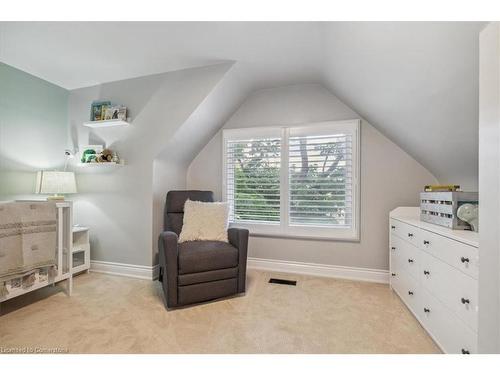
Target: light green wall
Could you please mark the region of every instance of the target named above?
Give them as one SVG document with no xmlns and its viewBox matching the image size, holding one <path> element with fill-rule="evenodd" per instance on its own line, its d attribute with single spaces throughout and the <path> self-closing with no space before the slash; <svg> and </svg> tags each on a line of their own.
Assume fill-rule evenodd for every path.
<svg viewBox="0 0 500 375">
<path fill-rule="evenodd" d="M 0 62 L 0 199 L 10 199 L 21 196 L 25 196 L 33 193 L 36 170 L 60 168 L 64 162 L 64 151 L 67 147 L 68 111 L 68 91 L 62 88 Z"/>
</svg>

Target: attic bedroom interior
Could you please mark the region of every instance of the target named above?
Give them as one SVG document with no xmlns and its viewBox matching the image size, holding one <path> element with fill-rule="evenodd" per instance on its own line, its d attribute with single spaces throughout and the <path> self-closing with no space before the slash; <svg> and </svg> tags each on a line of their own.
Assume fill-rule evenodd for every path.
<svg viewBox="0 0 500 375">
<path fill-rule="evenodd" d="M 98 22 L 70 21 L 63 18 L 59 21 L 0 20 L 0 358 L 0 362 L 17 354 L 83 354 L 436 354 L 468 367 L 467 354 L 500 354 L 500 23 L 471 21 L 370 22 L 366 21 L 178 21 Z"/>
</svg>

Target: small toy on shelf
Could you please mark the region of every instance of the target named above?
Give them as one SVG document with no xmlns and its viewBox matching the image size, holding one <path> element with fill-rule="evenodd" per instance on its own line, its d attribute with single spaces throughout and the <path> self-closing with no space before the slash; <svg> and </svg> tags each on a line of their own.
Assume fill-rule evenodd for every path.
<svg viewBox="0 0 500 375">
<path fill-rule="evenodd" d="M 116 152 L 108 148 L 105 148 L 101 145 L 92 145 L 90 146 L 83 146 L 80 160 L 82 164 L 88 164 L 92 163 L 107 164 L 105 163 L 114 164 L 120 164 L 120 159 Z"/>
<path fill-rule="evenodd" d="M 83 163 L 87 163 L 91 162 L 92 159 L 96 159 L 95 158 L 96 151 L 93 149 L 86 149 L 82 154 L 81 162 Z"/>
<path fill-rule="evenodd" d="M 98 154 L 97 159 L 96 161 L 99 163 L 103 163 L 112 162 L 113 158 L 113 152 L 109 149 L 106 148 L 101 152 Z"/>
<path fill-rule="evenodd" d="M 96 163 L 97 161 L 97 155 L 95 154 L 91 154 L 90 156 L 89 154 L 86 160 L 88 160 L 85 162 L 90 163 Z"/>
<path fill-rule="evenodd" d="M 81 152 L 81 157 L 80 159 L 81 163 L 88 163 L 95 162 L 98 154 L 103 151 L 103 146 L 101 145 L 87 145 L 85 146 L 81 146 L 80 150 Z"/>
</svg>

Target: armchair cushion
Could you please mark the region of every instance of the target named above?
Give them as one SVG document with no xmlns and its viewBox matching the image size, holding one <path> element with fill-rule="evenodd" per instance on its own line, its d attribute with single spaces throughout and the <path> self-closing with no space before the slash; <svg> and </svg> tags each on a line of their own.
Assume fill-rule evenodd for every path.
<svg viewBox="0 0 500 375">
<path fill-rule="evenodd" d="M 183 274 L 178 276 L 178 282 L 179 286 L 183 286 L 202 283 L 210 282 L 219 280 L 223 280 L 238 277 L 238 267 L 231 268 L 227 268 L 209 271 L 193 273 L 189 274 Z"/>
<path fill-rule="evenodd" d="M 186 274 L 236 267 L 239 261 L 239 253 L 238 249 L 228 243 L 219 241 L 186 241 L 178 244 L 178 256 L 179 274 Z"/>
<path fill-rule="evenodd" d="M 168 231 L 172 231 L 179 235 L 182 229 L 184 212 L 184 206 L 187 199 L 195 201 L 209 202 L 213 202 L 213 192 L 209 191 L 187 190 L 189 191 L 169 191 L 166 198 L 164 222 L 164 230 Z"/>
<path fill-rule="evenodd" d="M 229 205 L 225 202 L 208 202 L 192 201 L 188 199 L 185 203 L 184 208 L 183 226 L 179 238 L 179 242 L 202 240 L 209 241 L 221 241 L 228 242 L 228 237 L 227 233 L 229 213 Z"/>
</svg>

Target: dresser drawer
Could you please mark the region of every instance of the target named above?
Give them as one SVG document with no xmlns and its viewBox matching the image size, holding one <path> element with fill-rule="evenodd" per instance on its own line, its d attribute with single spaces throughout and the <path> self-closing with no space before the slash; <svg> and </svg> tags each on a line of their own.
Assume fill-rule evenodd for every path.
<svg viewBox="0 0 500 375">
<path fill-rule="evenodd" d="M 446 353 L 457 354 L 477 353 L 477 334 L 470 329 L 436 298 L 423 288 L 421 291 L 421 298 L 422 304 L 421 313 L 417 315 L 424 326 L 434 338 Z"/>
<path fill-rule="evenodd" d="M 443 303 L 446 307 L 455 312 L 460 319 L 474 331 L 477 332 L 478 313 L 478 285 L 476 280 L 466 275 L 440 260 L 422 251 L 421 258 L 421 273 L 420 277 L 421 285 Z"/>
<path fill-rule="evenodd" d="M 406 241 L 392 234 L 390 243 L 391 249 L 391 269 L 397 269 L 401 271 L 403 270 L 408 273 L 412 275 L 417 280 L 419 276 L 419 259 L 422 252 L 418 247 L 414 246 Z"/>
<path fill-rule="evenodd" d="M 391 233 L 390 240 L 390 264 L 391 270 L 402 270 L 405 266 L 404 262 L 406 261 L 406 253 L 404 249 L 405 244 L 403 240 Z"/>
<path fill-rule="evenodd" d="M 421 307 L 421 293 L 419 285 L 417 281 L 412 277 L 407 274 L 401 274 L 400 277 L 399 288 L 397 291 L 401 298 L 410 309 L 416 314 L 420 313 Z"/>
<path fill-rule="evenodd" d="M 403 223 L 397 220 L 391 219 L 390 220 L 390 234 L 392 235 L 396 235 L 399 237 L 401 237 Z"/>
<path fill-rule="evenodd" d="M 421 229 L 411 225 L 401 222 L 397 220 L 391 219 L 390 226 L 391 232 L 400 238 L 404 240 L 417 246 L 420 242 L 420 237 Z"/>
<path fill-rule="evenodd" d="M 418 245 L 421 249 L 439 259 L 456 268 L 475 279 L 478 279 L 478 249 L 474 247 L 462 243 L 436 234 L 425 230 L 421 230 Z"/>
<path fill-rule="evenodd" d="M 390 284 L 391 288 L 395 290 L 399 295 L 401 295 L 403 286 L 401 279 L 404 274 L 404 273 L 397 269 L 392 269 L 391 267 L 390 278 Z"/>
<path fill-rule="evenodd" d="M 403 241 L 401 245 L 402 255 L 402 262 L 403 266 L 411 276 L 418 280 L 420 271 L 420 259 L 422 251 L 417 247 Z"/>
</svg>

